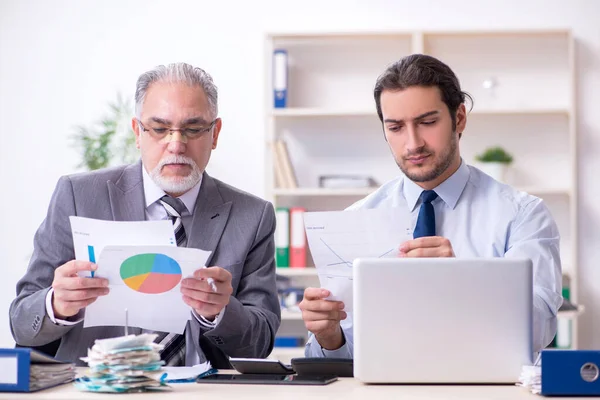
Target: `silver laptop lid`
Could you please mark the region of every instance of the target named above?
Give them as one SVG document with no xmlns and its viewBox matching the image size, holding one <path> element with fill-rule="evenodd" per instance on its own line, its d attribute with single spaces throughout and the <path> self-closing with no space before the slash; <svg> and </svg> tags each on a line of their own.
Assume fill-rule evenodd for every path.
<svg viewBox="0 0 600 400">
<path fill-rule="evenodd" d="M 397 258 L 393 259 L 355 259 L 353 269 L 354 322 L 354 375 L 364 382 L 379 383 L 472 383 L 517 382 L 522 365 L 532 363 L 532 261 L 499 258 L 489 259 L 424 258 L 418 259 Z"/>
</svg>

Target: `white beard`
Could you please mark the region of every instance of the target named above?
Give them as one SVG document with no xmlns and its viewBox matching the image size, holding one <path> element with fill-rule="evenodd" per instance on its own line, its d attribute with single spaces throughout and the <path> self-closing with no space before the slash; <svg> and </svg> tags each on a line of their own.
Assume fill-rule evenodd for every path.
<svg viewBox="0 0 600 400">
<path fill-rule="evenodd" d="M 196 163 L 190 158 L 180 155 L 174 155 L 161 160 L 159 163 L 149 174 L 151 178 L 159 188 L 168 193 L 185 193 L 191 189 L 200 181 L 202 173 Z M 162 168 L 168 164 L 188 164 L 192 169 L 191 173 L 184 177 L 166 177 L 161 174 Z"/>
</svg>

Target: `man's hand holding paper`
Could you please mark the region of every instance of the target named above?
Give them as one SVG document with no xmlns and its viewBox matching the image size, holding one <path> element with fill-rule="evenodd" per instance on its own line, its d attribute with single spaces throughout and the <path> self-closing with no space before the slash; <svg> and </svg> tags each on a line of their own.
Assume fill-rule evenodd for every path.
<svg viewBox="0 0 600 400">
<path fill-rule="evenodd" d="M 455 255 L 450 241 L 446 238 L 438 236 L 430 236 L 428 237 L 422 237 L 404 242 L 399 247 L 399 256 L 402 257 L 416 258 L 429 257 L 455 257 Z"/>
<path fill-rule="evenodd" d="M 183 296 L 183 302 L 195 310 L 197 314 L 202 316 L 208 320 L 213 320 L 229 302 L 233 290 L 232 285 L 232 276 L 230 272 L 220 267 L 212 266 L 214 267 L 199 269 L 194 272 L 192 277 L 186 278 L 181 281 L 181 292 Z"/>
<path fill-rule="evenodd" d="M 323 348 L 330 349 L 336 349 L 345 344 L 340 325 L 340 321 L 346 319 L 347 314 L 344 310 L 345 305 L 342 301 L 329 300 L 325 300 L 332 295 L 329 290 L 318 288 L 306 288 L 303 299 L 299 306 L 302 311 L 302 317 L 305 323 L 306 329 L 315 334 L 316 338 Z"/>
<path fill-rule="evenodd" d="M 52 286 L 54 292 L 52 296 L 52 306 L 55 318 L 64 319 L 75 315 L 82 309 L 90 305 L 100 296 L 107 295 L 109 292 L 107 279 L 97 278 L 79 277 L 78 272 L 83 271 L 94 271 L 98 268 L 96 264 L 86 261 L 81 261 L 71 260 L 56 269 Z"/>
<path fill-rule="evenodd" d="M 306 328 L 315 335 L 316 339 L 324 349 L 333 350 L 340 348 L 345 342 L 340 323 L 352 312 L 353 304 L 352 279 L 352 264 L 355 259 L 361 257 L 398 257 L 400 245 L 412 239 L 412 235 L 410 214 L 404 209 L 393 208 L 391 209 L 374 209 L 355 211 L 305 213 L 305 226 L 310 249 L 319 277 L 321 288 L 306 288 L 300 307 Z"/>
</svg>

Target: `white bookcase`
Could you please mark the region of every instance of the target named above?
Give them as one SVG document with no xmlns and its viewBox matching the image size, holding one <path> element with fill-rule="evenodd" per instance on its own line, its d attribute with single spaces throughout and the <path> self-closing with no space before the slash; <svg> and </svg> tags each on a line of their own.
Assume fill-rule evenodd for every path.
<svg viewBox="0 0 600 400">
<path fill-rule="evenodd" d="M 268 34 L 266 40 L 266 166 L 267 198 L 277 206 L 301 206 L 310 211 L 341 210 L 371 192 L 376 188 L 342 189 L 318 188 L 319 175 L 352 174 L 369 175 L 381 184 L 395 177 L 400 173 L 385 142 L 373 99 L 373 89 L 376 79 L 390 63 L 412 53 L 425 53 L 439 58 L 455 71 L 463 89 L 474 97 L 474 106 L 468 117 L 467 127 L 460 142 L 461 156 L 472 165 L 476 155 L 491 146 L 500 145 L 515 157 L 505 182 L 544 199 L 557 222 L 561 235 L 561 255 L 564 273 L 570 277 L 571 300 L 577 304 L 577 153 L 574 39 L 568 30 L 546 31 L 366 32 L 294 33 Z M 271 142 L 280 139 L 285 141 L 298 183 L 298 189 L 276 188 L 273 155 L 270 150 Z M 288 51 L 288 96 L 286 108 L 273 108 L 272 52 L 279 47 Z M 319 285 L 314 269 L 292 270 L 281 268 L 279 273 L 303 284 Z M 298 315 L 284 313 L 280 332 L 306 332 Z M 577 348 L 577 314 L 566 313 L 560 317 L 569 319 L 572 332 L 572 348 Z M 302 356 L 302 350 L 276 349 L 272 357 Z"/>
</svg>

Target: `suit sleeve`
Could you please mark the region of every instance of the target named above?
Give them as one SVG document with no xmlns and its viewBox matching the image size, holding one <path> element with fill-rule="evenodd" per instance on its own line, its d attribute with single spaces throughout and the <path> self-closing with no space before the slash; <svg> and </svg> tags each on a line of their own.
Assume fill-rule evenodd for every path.
<svg viewBox="0 0 600 400">
<path fill-rule="evenodd" d="M 16 285 L 16 297 L 11 304 L 9 312 L 10 326 L 13 337 L 18 345 L 29 346 L 38 346 L 47 344 L 60 338 L 73 328 L 73 324 L 67 326 L 53 323 L 46 312 L 46 297 L 51 287 L 55 269 L 74 258 L 73 242 L 70 227 L 69 216 L 76 214 L 72 184 L 68 177 L 62 177 L 58 182 L 51 199 L 46 217 L 36 232 L 34 239 L 34 251 L 26 272 Z"/>
<path fill-rule="evenodd" d="M 277 295 L 276 282 L 274 233 L 275 229 L 275 213 L 271 203 L 265 203 L 261 218 L 253 244 L 244 262 L 243 273 L 236 295 L 232 297 L 217 325 L 212 329 L 201 326 L 197 320 L 193 318 L 192 323 L 200 325 L 200 332 L 206 336 L 212 343 L 230 357 L 261 358 L 267 357 L 272 350 L 276 333 L 279 327 L 281 319 L 281 311 Z"/>
</svg>

